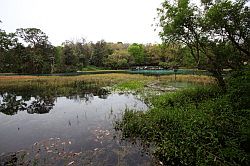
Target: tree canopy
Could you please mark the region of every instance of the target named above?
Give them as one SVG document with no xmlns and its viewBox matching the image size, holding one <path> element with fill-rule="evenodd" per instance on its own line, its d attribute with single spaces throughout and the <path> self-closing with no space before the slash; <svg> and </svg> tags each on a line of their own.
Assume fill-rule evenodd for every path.
<svg viewBox="0 0 250 166">
<path fill-rule="evenodd" d="M 250 27 L 249 29 L 250 18 L 248 6 L 246 6 L 246 0 L 238 0 L 234 2 L 228 0 L 214 1 L 202 1 L 203 5 L 199 6 L 191 3 L 187 0 L 178 0 L 174 1 L 164 1 L 161 8 L 158 9 L 159 21 L 159 25 L 162 29 L 160 36 L 165 43 L 170 43 L 177 42 L 189 48 L 190 52 L 194 59 L 197 67 L 210 71 L 217 79 L 220 85 L 224 87 L 224 83 L 222 75 L 223 69 L 238 69 L 243 66 L 244 62 L 249 61 L 249 49 Z"/>
</svg>

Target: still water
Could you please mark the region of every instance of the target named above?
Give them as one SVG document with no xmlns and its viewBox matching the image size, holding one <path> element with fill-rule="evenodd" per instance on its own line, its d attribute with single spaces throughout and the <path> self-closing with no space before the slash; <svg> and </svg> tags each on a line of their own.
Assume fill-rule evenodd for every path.
<svg viewBox="0 0 250 166">
<path fill-rule="evenodd" d="M 118 119 L 126 108 L 140 110 L 144 111 L 148 109 L 147 105 L 135 95 L 129 94 L 109 93 L 105 92 L 104 94 L 85 93 L 69 96 L 38 95 L 28 94 L 23 95 L 12 92 L 5 92 L 0 94 L 0 165 L 7 161 L 6 157 L 10 154 L 14 157 L 15 162 L 23 162 L 29 165 L 35 164 L 58 165 L 79 165 L 83 164 L 102 165 L 146 165 L 149 161 L 149 157 L 141 154 L 139 148 L 123 141 L 119 140 L 118 135 L 113 128 L 114 121 Z"/>
</svg>

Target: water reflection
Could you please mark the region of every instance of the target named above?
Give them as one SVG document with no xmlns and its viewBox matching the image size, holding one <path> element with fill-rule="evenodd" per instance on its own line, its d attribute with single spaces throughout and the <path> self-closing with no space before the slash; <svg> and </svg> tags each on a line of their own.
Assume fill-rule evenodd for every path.
<svg viewBox="0 0 250 166">
<path fill-rule="evenodd" d="M 13 115 L 17 114 L 18 111 L 27 111 L 27 113 L 32 114 L 36 113 L 37 114 L 42 114 L 49 113 L 52 108 L 53 110 L 54 103 L 56 99 L 56 97 L 50 96 L 37 96 L 33 97 L 33 99 L 29 96 L 18 96 L 14 93 L 5 93 L 1 95 L 0 96 L 0 104 L 1 102 L 0 108 L 0 112 L 1 112 L 7 115 Z M 28 101 L 31 100 L 31 103 L 25 101 Z"/>
<path fill-rule="evenodd" d="M 38 114 L 42 114 L 49 113 L 51 109 L 52 109 L 55 104 L 54 103 L 56 99 L 55 97 L 38 97 L 40 96 L 34 98 L 36 99 L 33 101 L 32 102 L 28 107 L 27 105 L 27 113 L 32 114 L 36 113 Z"/>
<path fill-rule="evenodd" d="M 114 140 L 113 122 L 127 108 L 131 109 L 146 110 L 148 106 L 132 94 L 123 94 L 111 93 L 104 89 L 82 89 L 78 90 L 70 89 L 64 89 L 63 93 L 58 93 L 58 91 L 49 90 L 35 91 L 8 91 L 0 93 L 0 164 L 2 159 L 7 162 L 9 161 L 5 154 L 1 156 L 1 153 L 11 153 L 14 158 L 24 156 L 16 151 L 24 150 L 26 160 L 32 160 L 39 155 L 39 159 L 40 165 L 46 165 L 45 161 L 51 163 L 56 162 L 59 166 L 61 162 L 68 163 L 73 162 L 67 160 L 72 160 L 76 163 L 86 164 L 92 158 L 94 165 L 117 165 L 117 162 L 130 162 L 131 159 L 134 162 L 140 161 L 141 164 L 148 161 L 149 158 L 141 157 L 139 149 L 130 145 L 121 145 L 119 140 Z M 49 161 L 52 154 L 59 159 L 53 160 Z M 81 151 L 81 159 L 73 154 L 80 154 Z M 34 151 L 37 147 L 41 151 Z M 18 159 L 18 162 L 27 162 Z M 68 142 L 67 148 L 64 142 Z M 50 138 L 54 138 L 54 143 Z M 64 151 L 60 151 L 61 147 Z"/>
<path fill-rule="evenodd" d="M 24 93 L 20 93 L 10 92 L 0 93 L 0 112 L 4 113 L 6 115 L 13 115 L 17 114 L 18 111 L 27 111 L 27 113 L 32 114 L 45 114 L 50 112 L 53 108 L 55 104 L 56 98 L 60 96 L 55 93 L 51 93 L 50 91 L 43 91 L 43 93 L 35 96 L 32 96 L 32 92 L 31 94 L 26 92 Z M 90 101 L 94 99 L 94 96 L 97 96 L 102 99 L 107 99 L 109 93 L 110 92 L 104 89 L 97 89 L 99 90 L 94 89 L 91 93 L 90 89 L 89 91 L 83 91 L 76 95 L 67 94 L 69 95 L 65 96 L 69 99 L 81 102 L 83 101 L 86 102 L 92 102 Z"/>
<path fill-rule="evenodd" d="M 1 102 L 0 108 L 0 112 L 1 112 L 7 115 L 13 115 L 17 113 L 19 111 L 26 110 L 27 105 L 24 101 L 24 99 L 18 99 L 18 95 L 17 97 L 16 94 L 12 93 L 14 94 L 8 93 L 6 93 L 1 95 L 2 99 L 0 97 L 0 104 Z"/>
</svg>

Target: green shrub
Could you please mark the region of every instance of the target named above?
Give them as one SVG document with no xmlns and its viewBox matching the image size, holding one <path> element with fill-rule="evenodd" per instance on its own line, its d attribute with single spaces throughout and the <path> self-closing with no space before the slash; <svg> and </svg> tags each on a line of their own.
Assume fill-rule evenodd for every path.
<svg viewBox="0 0 250 166">
<path fill-rule="evenodd" d="M 250 96 L 249 98 L 250 90 L 250 70 L 248 69 L 241 71 L 233 72 L 228 80 L 227 79 L 228 85 L 227 89 L 228 91 L 228 95 L 231 101 L 235 108 L 244 109 L 249 109 L 250 107 Z"/>
<path fill-rule="evenodd" d="M 208 87 L 206 88 L 202 88 L 187 90 L 180 92 L 160 96 L 153 101 L 154 108 L 145 113 L 127 110 L 124 115 L 122 121 L 117 123 L 116 128 L 122 131 L 124 139 L 128 138 L 134 140 L 139 139 L 146 145 L 154 144 L 153 150 L 156 157 L 166 165 L 249 165 L 250 163 L 249 145 L 250 139 L 249 110 L 234 109 L 236 108 L 231 103 L 230 98 L 227 94 L 223 94 L 217 87 Z"/>
</svg>

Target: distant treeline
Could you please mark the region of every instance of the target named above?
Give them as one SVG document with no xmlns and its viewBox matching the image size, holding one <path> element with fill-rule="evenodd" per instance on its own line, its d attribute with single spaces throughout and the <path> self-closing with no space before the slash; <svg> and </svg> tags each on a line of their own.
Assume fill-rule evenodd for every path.
<svg viewBox="0 0 250 166">
<path fill-rule="evenodd" d="M 42 30 L 35 28 L 20 28 L 14 33 L 8 33 L 0 28 L 0 72 L 9 73 L 49 73 L 72 72 L 82 70 L 88 66 L 93 66 L 101 68 L 116 69 L 126 69 L 133 66 L 152 65 L 159 65 L 165 68 L 174 68 L 180 66 L 193 67 L 194 61 L 187 48 L 179 44 L 170 44 L 166 45 L 162 44 L 146 44 L 146 45 L 134 43 L 135 44 L 129 44 L 120 42 L 116 43 L 109 43 L 103 40 L 94 43 L 92 42 L 88 42 L 84 39 L 73 41 L 66 41 L 60 46 L 54 46 L 48 41 L 48 37 Z"/>
</svg>

